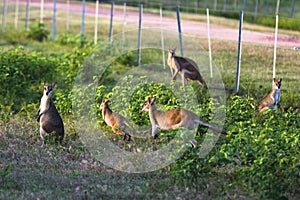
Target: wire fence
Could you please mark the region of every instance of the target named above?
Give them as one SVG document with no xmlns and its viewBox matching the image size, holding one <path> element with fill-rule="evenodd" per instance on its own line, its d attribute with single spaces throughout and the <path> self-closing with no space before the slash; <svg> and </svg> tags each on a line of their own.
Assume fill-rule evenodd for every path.
<svg viewBox="0 0 300 200">
<path fill-rule="evenodd" d="M 247 17 L 253 18 L 253 9 L 257 11 L 257 16 L 266 16 L 263 18 L 272 18 L 275 22 L 275 14 L 277 8 L 281 19 L 285 20 L 290 17 L 288 12 L 291 8 L 292 2 L 282 0 L 279 7 L 276 1 L 268 0 L 268 13 L 265 7 L 261 5 L 266 5 L 266 1 L 249 0 L 237 1 L 230 0 L 200 1 L 155 1 L 113 1 L 99 1 L 99 9 L 98 11 L 96 2 L 84 1 L 56 0 L 3 0 L 1 5 L 1 11 L 2 31 L 9 30 L 27 30 L 35 21 L 45 23 L 47 28 L 50 32 L 53 40 L 64 38 L 64 34 L 71 32 L 78 34 L 78 39 L 83 42 L 83 38 L 88 38 L 96 43 L 99 40 L 106 39 L 113 34 L 119 33 L 123 33 L 129 30 L 137 29 L 145 24 L 153 28 L 162 29 L 160 28 L 169 29 L 178 32 L 178 25 L 176 21 L 176 10 L 180 10 L 181 14 L 181 18 L 190 18 L 190 13 L 200 13 L 206 11 L 206 7 L 210 8 L 210 13 L 219 12 L 230 14 L 237 12 L 238 16 L 241 10 L 245 10 L 244 15 L 246 19 Z M 207 28 L 205 24 L 200 27 L 196 24 L 187 28 L 183 22 L 182 32 L 198 33 L 197 37 L 207 40 Z M 286 58 L 291 58 L 291 47 L 280 46 L 278 52 L 279 56 L 278 65 L 284 64 Z M 237 55 L 237 49 L 233 49 L 234 53 L 222 59 L 222 63 L 215 63 L 220 67 L 228 65 L 235 66 Z M 156 18 L 143 17 L 140 26 L 138 8 L 128 7 L 131 6 L 138 6 L 143 5 L 144 12 L 151 12 L 152 16 L 156 16 Z M 245 66 L 251 66 L 255 65 L 255 58 L 251 59 L 246 59 L 241 56 L 241 63 Z M 263 47 L 269 55 L 273 53 L 273 47 L 272 43 L 266 44 L 261 43 L 259 48 Z M 242 67 L 241 76 L 243 76 L 244 70 L 254 70 L 251 76 L 254 80 L 257 75 L 254 71 L 261 66 L 254 66 L 246 69 Z M 293 19 L 297 18 L 298 14 L 298 3 L 294 2 L 293 12 Z M 286 73 L 298 80 L 298 75 L 294 73 L 285 71 L 279 68 L 279 74 Z M 217 46 L 212 46 L 214 53 L 219 50 Z M 299 56 L 295 49 L 293 57 L 298 58 Z M 270 63 L 264 63 L 265 66 L 273 66 L 271 60 Z M 274 35 L 271 34 L 269 39 L 274 41 Z M 205 15 L 201 15 L 204 17 L 199 20 L 206 21 Z M 298 62 L 295 60 L 294 64 L 297 69 Z M 247 41 L 247 37 L 243 37 L 243 42 Z M 160 17 L 159 9 L 155 8 L 162 8 Z M 233 43 L 239 39 L 237 35 Z M 170 44 L 162 44 L 163 50 L 165 46 Z M 233 34 L 234 32 L 228 32 L 227 35 Z M 266 71 L 266 75 L 273 72 Z M 213 59 L 217 54 L 211 55 Z M 213 36 L 215 30 L 211 30 Z M 235 32 L 239 31 L 237 27 Z M 300 48 L 296 45 L 295 48 Z M 295 41 L 298 41 L 296 37 Z"/>
</svg>

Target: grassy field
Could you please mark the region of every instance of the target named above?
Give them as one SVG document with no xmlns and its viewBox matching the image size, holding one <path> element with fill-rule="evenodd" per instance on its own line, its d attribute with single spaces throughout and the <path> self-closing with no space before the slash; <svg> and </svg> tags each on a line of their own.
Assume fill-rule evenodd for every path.
<svg viewBox="0 0 300 200">
<path fill-rule="evenodd" d="M 12 25 L 7 25 L 7 33 L 0 33 L 1 55 L 23 46 L 25 52 L 18 50 L 26 56 L 33 57 L 37 60 L 35 52 L 42 51 L 37 57 L 41 57 L 41 61 L 32 62 L 32 67 L 46 59 L 50 63 L 56 63 L 48 71 L 52 79 L 61 83 L 55 92 L 56 102 L 64 120 L 66 136 L 61 145 L 51 144 L 43 147 L 39 134 L 39 125 L 36 121 L 35 116 L 39 105 L 40 97 L 31 102 L 22 96 L 28 88 L 20 87 L 17 91 L 18 96 L 13 102 L 21 100 L 19 110 L 7 110 L 1 101 L 0 140 L 0 199 L 190 199 L 299 199 L 300 191 L 299 162 L 300 156 L 297 150 L 299 146 L 299 115 L 296 111 L 282 112 L 270 112 L 262 116 L 258 114 L 256 109 L 260 101 L 271 89 L 273 54 L 273 47 L 249 44 L 243 44 L 240 92 L 234 93 L 237 53 L 237 43 L 213 39 L 212 44 L 214 66 L 219 70 L 227 90 L 226 120 L 225 127 L 233 131 L 239 131 L 239 137 L 225 136 L 220 139 L 209 155 L 202 159 L 198 158 L 196 151 L 190 148 L 176 163 L 154 172 L 133 174 L 117 171 L 104 165 L 95 158 L 84 144 L 74 123 L 73 115 L 67 112 L 71 109 L 64 98 L 64 94 L 71 94 L 70 89 L 73 83 L 71 68 L 81 64 L 93 47 L 93 17 L 87 17 L 86 34 L 86 46 L 80 49 L 79 23 L 72 24 L 69 33 L 65 33 L 65 24 L 62 20 L 58 22 L 57 42 L 51 42 L 51 38 L 44 42 L 38 42 L 28 38 L 25 30 L 15 31 Z M 300 65 L 299 52 L 279 47 L 277 61 L 277 77 L 283 78 L 281 97 L 282 106 L 286 108 L 299 105 L 300 99 L 299 79 L 300 75 Z M 103 85 L 112 88 L 112 81 L 133 67 L 135 60 L 135 54 L 131 54 L 113 64 L 122 72 L 111 71 Z M 32 85 L 30 81 L 42 83 L 44 76 L 36 80 L 30 80 L 29 86 L 33 96 L 42 96 L 42 84 Z M 100 126 L 116 144 L 123 145 L 122 137 L 114 135 L 100 119 Z M 100 45 L 107 38 L 109 30 L 108 21 L 103 20 L 99 41 Z M 207 39 L 197 38 L 195 43 L 207 50 Z M 264 31 L 272 31 L 268 28 L 248 24 L 249 29 Z M 144 53 L 141 61 L 146 63 L 152 59 L 160 59 L 160 54 L 153 58 Z M 115 24 L 114 33 L 120 33 L 122 29 L 121 24 Z M 223 24 L 226 19 L 215 17 L 214 22 Z M 169 138 L 163 133 L 159 143 L 163 143 Z M 19 66 L 15 60 L 11 60 L 9 66 Z M 45 21 L 47 29 L 50 30 L 51 22 Z M 80 21 L 80 17 L 73 15 L 72 20 Z M 37 19 L 39 11 L 30 13 Z M 11 84 L 11 94 L 16 86 Z M 58 13 L 58 17 L 64 17 L 64 13 Z M 209 106 L 212 104 L 204 103 L 202 107 Z M 233 24 L 231 19 L 225 24 Z M 19 26 L 24 28 L 24 24 L 20 22 Z M 204 133 L 198 133 L 199 139 Z M 298 34 L 286 31 L 285 33 Z"/>
</svg>

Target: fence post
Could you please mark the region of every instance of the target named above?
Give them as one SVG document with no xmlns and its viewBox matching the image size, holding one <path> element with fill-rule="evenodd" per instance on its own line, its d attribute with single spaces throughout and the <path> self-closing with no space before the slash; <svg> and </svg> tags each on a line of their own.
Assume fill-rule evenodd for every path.
<svg viewBox="0 0 300 200">
<path fill-rule="evenodd" d="M 44 7 L 44 0 L 41 0 L 40 7 L 40 23 L 43 23 L 43 17 L 44 13 L 43 15 Z"/>
<path fill-rule="evenodd" d="M 246 0 L 244 0 L 244 2 L 243 9 L 245 13 L 246 11 L 246 3 L 247 5 Z"/>
<path fill-rule="evenodd" d="M 143 5 L 144 4 L 140 4 L 139 7 L 139 21 L 138 36 L 138 49 L 137 62 L 137 66 L 140 66 L 141 58 L 141 33 L 142 29 L 141 31 L 142 21 Z"/>
<path fill-rule="evenodd" d="M 109 40 L 112 41 L 113 27 L 113 22 L 114 8 L 114 2 L 111 2 L 111 11 L 110 16 L 111 14 L 110 19 L 110 29 L 109 36 Z"/>
<path fill-rule="evenodd" d="M 217 0 L 214 0 L 214 10 L 218 9 L 217 8 Z"/>
<path fill-rule="evenodd" d="M 239 89 L 240 77 L 240 72 L 241 56 L 241 52 L 242 44 L 241 46 L 242 40 L 242 32 L 243 18 L 244 12 L 242 11 L 241 10 L 240 15 L 239 30 L 238 47 L 238 51 L 237 64 L 236 81 L 236 91 L 237 93 Z"/>
<path fill-rule="evenodd" d="M 223 3 L 223 12 L 226 11 L 226 0 L 224 0 Z"/>
<path fill-rule="evenodd" d="M 258 0 L 256 0 L 255 8 L 254 15 L 254 20 L 255 22 L 257 18 L 258 6 Z"/>
<path fill-rule="evenodd" d="M 15 22 L 14 20 L 15 28 L 16 30 L 18 27 L 18 22 L 19 8 L 19 0 L 16 0 L 15 16 Z"/>
<path fill-rule="evenodd" d="M 85 46 L 84 45 L 84 28 L 85 14 L 85 7 L 86 1 L 84 0 L 82 2 L 82 15 L 81 30 L 81 47 Z"/>
<path fill-rule="evenodd" d="M 126 2 L 124 2 L 123 9 L 123 19 L 122 34 L 122 53 L 124 48 L 125 33 L 125 25 L 127 24 L 126 19 Z"/>
<path fill-rule="evenodd" d="M 53 0 L 53 17 L 52 22 L 53 20 L 52 27 L 52 41 L 55 41 L 56 35 L 56 0 Z"/>
<path fill-rule="evenodd" d="M 26 0 L 26 12 L 25 27 L 26 31 L 28 31 L 29 27 L 29 10 L 30 12 L 29 7 L 29 0 Z"/>
<path fill-rule="evenodd" d="M 7 0 L 4 0 L 3 10 L 2 25 L 2 32 L 5 32 L 6 23 L 6 19 L 7 5 Z"/>
<path fill-rule="evenodd" d="M 210 70 L 210 75 L 211 79 L 213 77 L 212 70 L 212 58 L 211 45 L 210 30 L 210 25 L 209 12 L 209 8 L 206 9 L 207 13 L 207 22 L 208 38 L 208 44 L 209 54 Z"/>
<path fill-rule="evenodd" d="M 164 38 L 163 27 L 162 22 L 163 24 L 162 15 L 162 7 L 160 7 L 160 22 L 161 36 L 162 51 L 162 60 L 164 69 L 166 69 L 165 59 L 164 48 Z"/>
<path fill-rule="evenodd" d="M 98 26 L 98 12 L 99 4 L 99 0 L 96 0 L 95 16 L 95 23 L 94 38 L 94 44 L 96 45 L 97 44 L 97 40 Z"/>
<path fill-rule="evenodd" d="M 277 44 L 278 28 L 278 14 L 276 14 L 276 18 L 275 31 L 274 47 L 274 51 L 273 64 L 273 78 L 275 78 L 276 74 L 275 75 L 276 63 L 276 58 L 277 52 L 276 54 L 277 48 Z"/>
<path fill-rule="evenodd" d="M 179 38 L 180 46 L 181 57 L 182 56 L 184 56 L 183 50 L 182 39 L 181 25 L 180 20 L 180 9 L 178 5 L 176 8 L 177 17 L 178 27 Z"/>
<path fill-rule="evenodd" d="M 292 4 L 290 12 L 290 17 L 293 17 L 295 4 L 295 0 L 292 0 Z"/>
<path fill-rule="evenodd" d="M 188 8 L 189 2 L 190 1 L 186 0 L 186 12 L 188 12 Z"/>
<path fill-rule="evenodd" d="M 277 0 L 276 11 L 276 16 L 279 12 L 280 4 L 280 0 Z"/>
<path fill-rule="evenodd" d="M 268 0 L 266 0 L 266 16 L 268 16 L 269 10 L 269 5 Z"/>
<path fill-rule="evenodd" d="M 66 20 L 66 27 L 67 31 L 69 31 L 70 17 L 70 0 L 67 0 L 67 11 L 66 15 L 67 13 Z"/>
</svg>

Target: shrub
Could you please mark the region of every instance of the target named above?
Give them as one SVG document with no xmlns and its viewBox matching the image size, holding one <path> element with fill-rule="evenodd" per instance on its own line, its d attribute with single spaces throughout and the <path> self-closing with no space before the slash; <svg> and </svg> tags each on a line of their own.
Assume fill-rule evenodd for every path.
<svg viewBox="0 0 300 200">
<path fill-rule="evenodd" d="M 46 29 L 45 24 L 41 23 L 42 22 L 38 22 L 31 25 L 31 26 L 28 33 L 27 37 L 31 39 L 36 40 L 40 42 L 44 42 L 42 41 L 47 40 L 49 33 L 50 32 Z"/>
</svg>

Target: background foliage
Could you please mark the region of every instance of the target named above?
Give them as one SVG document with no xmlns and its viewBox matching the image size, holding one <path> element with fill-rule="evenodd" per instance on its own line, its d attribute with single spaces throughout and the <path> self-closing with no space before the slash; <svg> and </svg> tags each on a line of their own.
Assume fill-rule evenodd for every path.
<svg viewBox="0 0 300 200">
<path fill-rule="evenodd" d="M 199 150 L 207 129 L 200 126 L 194 136 L 200 144 L 195 148 L 189 148 L 180 159 L 170 166 L 156 172 L 145 174 L 127 174 L 109 169 L 94 159 L 79 138 L 73 122 L 72 101 L 90 105 L 82 113 L 96 108 L 99 126 L 114 143 L 127 151 L 157 149 L 165 145 L 173 138 L 177 131 L 161 131 L 159 138 L 155 143 L 149 138 L 124 143 L 121 136 L 116 135 L 104 124 L 99 107 L 102 98 L 116 96 L 126 100 L 128 92 L 132 90 L 131 84 L 115 87 L 118 78 L 124 75 L 126 71 L 135 67 L 136 52 L 130 52 L 114 60 L 97 84 L 95 97 L 90 101 L 82 90 L 78 95 L 82 98 L 74 99 L 73 92 L 74 80 L 80 68 L 95 47 L 90 42 L 80 49 L 80 37 L 72 33 L 63 34 L 54 42 L 36 40 L 34 35 L 29 36 L 17 31 L 12 31 L 2 35 L 6 43 L 1 47 L 0 60 L 0 148 L 1 152 L 0 167 L 0 198 L 10 198 L 15 199 L 21 196 L 28 199 L 39 198 L 51 199 L 64 198 L 85 198 L 89 196 L 96 198 L 114 197 L 119 198 L 174 198 L 230 199 L 237 198 L 260 199 L 300 199 L 300 193 L 300 155 L 299 151 L 300 123 L 299 104 L 299 60 L 294 52 L 279 48 L 278 67 L 278 75 L 283 76 L 282 97 L 283 110 L 274 111 L 270 110 L 263 114 L 258 114 L 257 107 L 260 101 L 270 90 L 269 71 L 264 66 L 271 66 L 270 47 L 245 44 L 243 55 L 243 67 L 240 91 L 237 95 L 233 92 L 236 55 L 235 44 L 222 41 L 212 41 L 214 62 L 220 69 L 227 91 L 226 118 L 224 128 L 229 131 L 228 136 L 221 136 L 210 154 L 203 158 L 199 158 Z M 166 110 L 182 106 L 172 91 L 168 90 L 165 84 L 147 82 L 145 77 L 140 77 L 139 81 L 146 84 L 137 85 L 130 101 L 111 102 L 111 108 L 129 118 L 137 125 L 149 125 L 148 113 L 140 113 L 140 109 L 148 97 L 158 96 L 158 108 Z M 45 80 L 49 82 L 57 81 L 58 85 L 54 92 L 55 103 L 63 118 L 66 128 L 66 138 L 61 146 L 53 145 L 42 147 L 38 132 L 38 125 L 35 118 L 42 92 L 42 84 Z M 210 121 L 211 114 L 218 105 L 198 84 L 191 83 L 191 87 L 196 90 L 199 106 L 190 108 L 205 120 Z M 45 29 L 41 26 L 33 28 L 33 32 L 43 33 Z M 148 63 L 158 55 L 151 57 L 143 57 L 143 62 Z M 129 83 L 136 79 L 127 75 L 125 80 Z M 199 41 L 199 45 L 206 45 L 204 41 Z M 237 130 L 238 134 L 231 134 Z"/>
</svg>

